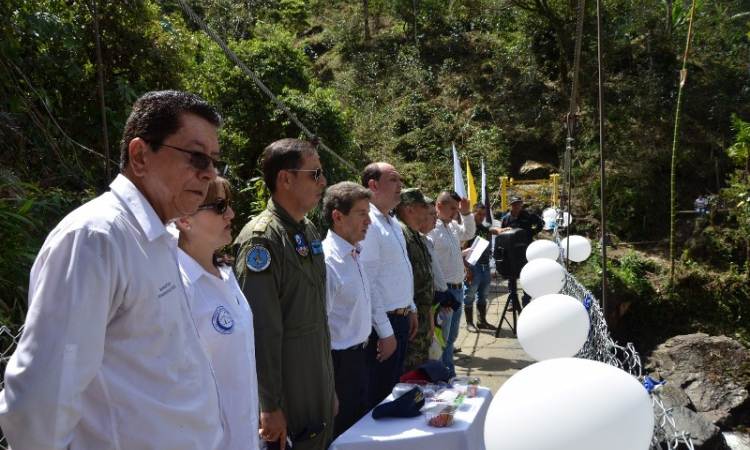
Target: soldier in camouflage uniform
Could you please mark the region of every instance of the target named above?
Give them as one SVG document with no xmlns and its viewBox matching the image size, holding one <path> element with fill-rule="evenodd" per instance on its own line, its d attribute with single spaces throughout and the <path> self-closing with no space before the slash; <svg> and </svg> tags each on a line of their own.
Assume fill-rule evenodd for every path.
<svg viewBox="0 0 750 450">
<path fill-rule="evenodd" d="M 417 187 L 401 190 L 401 202 L 395 209 L 405 236 L 407 252 L 412 266 L 414 279 L 414 302 L 417 308 L 418 318 L 418 326 L 416 335 L 413 340 L 409 342 L 406 359 L 404 365 L 404 373 L 416 368 L 429 358 L 429 348 L 434 329 L 434 325 L 431 310 L 434 294 L 433 277 L 431 259 L 426 245 L 425 238 L 418 230 L 427 219 L 428 201 Z"/>
<path fill-rule="evenodd" d="M 312 223 L 304 215 L 317 206 L 326 183 L 317 152 L 311 143 L 295 139 L 283 139 L 268 146 L 263 153 L 264 180 L 272 194 L 266 210 L 244 227 L 234 244 L 236 259 L 235 270 L 240 285 L 253 310 L 261 418 L 260 437 L 269 442 L 280 441 L 281 449 L 285 446 L 288 429 L 294 436 L 316 425 L 327 424 L 325 428 L 315 433 L 307 433 L 306 440 L 294 442 L 294 450 L 325 450 L 331 442 L 335 398 L 333 366 L 331 356 L 331 341 L 326 312 L 326 268 L 320 236 Z"/>
</svg>

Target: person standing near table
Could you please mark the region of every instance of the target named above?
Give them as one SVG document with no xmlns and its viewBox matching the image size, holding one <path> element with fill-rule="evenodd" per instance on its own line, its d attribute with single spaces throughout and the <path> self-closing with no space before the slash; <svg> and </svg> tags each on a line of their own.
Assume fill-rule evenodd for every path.
<svg viewBox="0 0 750 450">
<path fill-rule="evenodd" d="M 454 345 L 460 328 L 461 310 L 461 301 L 463 297 L 463 281 L 466 274 L 462 255 L 461 242 L 472 238 L 475 233 L 475 222 L 470 213 L 468 199 L 460 197 L 456 192 L 447 190 L 440 193 L 436 201 L 438 217 L 436 228 L 427 235 L 433 243 L 438 260 L 447 283 L 448 291 L 453 297 L 456 306 L 451 314 L 445 314 L 445 321 L 443 325 L 443 334 L 445 346 L 441 360 L 445 366 L 449 368 L 451 378 L 456 376 L 455 367 L 453 359 Z M 458 224 L 454 219 L 461 214 L 462 223 Z"/>
<path fill-rule="evenodd" d="M 282 139 L 267 146 L 262 155 L 263 178 L 271 194 L 266 210 L 249 222 L 235 240 L 234 248 L 236 256 L 235 269 L 239 283 L 253 310 L 258 376 L 261 429 L 261 438 L 270 442 L 279 441 L 280 448 L 285 448 L 288 430 L 293 436 L 326 423 L 325 428 L 310 439 L 294 442 L 294 450 L 325 449 L 331 442 L 335 405 L 334 375 L 331 354 L 331 341 L 326 312 L 326 270 L 322 245 L 318 232 L 305 215 L 317 206 L 326 183 L 317 151 L 312 143 L 296 139 Z"/>
<path fill-rule="evenodd" d="M 509 200 L 510 204 L 509 212 L 502 217 L 500 233 L 514 229 L 523 229 L 526 233 L 526 240 L 525 244 L 528 246 L 536 235 L 543 229 L 544 223 L 540 217 L 523 209 L 524 204 L 521 196 L 511 196 Z M 517 288 L 517 279 L 512 277 L 508 279 L 508 289 L 511 295 L 515 295 Z M 532 299 L 524 290 L 522 298 L 522 306 L 526 306 Z M 513 297 L 517 301 L 517 297 Z"/>
<path fill-rule="evenodd" d="M 426 243 L 426 238 L 419 232 L 419 228 L 427 221 L 428 202 L 418 187 L 401 190 L 401 202 L 396 208 L 396 215 L 399 219 L 405 238 L 408 255 L 414 276 L 414 301 L 418 315 L 418 328 L 415 336 L 409 343 L 404 365 L 403 372 L 408 372 L 416 368 L 429 358 L 429 347 L 434 331 L 434 325 L 431 308 L 434 297 L 434 278 L 431 266 L 431 258 Z"/>
<path fill-rule="evenodd" d="M 192 94 L 175 91 L 148 92 L 136 101 L 126 123 L 121 144 L 121 171 L 105 193 L 68 214 L 50 233 L 38 255 L 30 275 L 29 308 L 22 337 L 6 368 L 4 389 L 0 394 L 0 426 L 10 446 L 16 450 L 37 449 L 187 449 L 216 449 L 223 435 L 215 378 L 190 313 L 177 262 L 177 241 L 164 226 L 174 219 L 197 212 L 212 180 L 227 167 L 221 162 L 217 131 L 222 119 L 214 107 Z"/>
<path fill-rule="evenodd" d="M 389 395 L 402 373 L 409 340 L 415 336 L 417 329 L 416 307 L 413 302 L 414 288 L 414 279 L 406 248 L 404 234 L 397 220 L 388 214 L 402 201 L 400 194 L 403 186 L 399 174 L 392 165 L 380 162 L 368 165 L 362 173 L 362 185 L 373 193 L 369 212 L 372 223 L 366 237 L 362 242 L 362 261 L 369 280 L 374 312 L 373 317 L 374 323 L 367 348 L 369 378 L 368 405 L 370 409 Z"/>
<path fill-rule="evenodd" d="M 473 273 L 472 281 L 464 283 L 463 299 L 467 330 L 472 333 L 477 333 L 479 329 L 496 330 L 495 326 L 486 321 L 487 299 L 491 285 L 490 255 L 492 251 L 491 236 L 500 234 L 500 228 L 483 224 L 486 218 L 487 208 L 483 203 L 476 203 L 472 209 L 476 230 L 476 235 L 490 242 L 475 264 L 468 267 Z M 476 299 L 478 315 L 476 327 L 473 320 L 473 304 Z M 471 247 L 476 237 L 466 242 L 466 248 Z"/>
<path fill-rule="evenodd" d="M 331 349 L 335 378 L 336 395 L 339 400 L 339 410 L 334 421 L 333 441 L 367 413 L 368 372 L 365 350 L 372 325 L 372 306 L 368 279 L 360 260 L 360 241 L 365 238 L 370 223 L 369 208 L 372 193 L 361 185 L 350 182 L 341 182 L 327 189 L 323 204 L 323 215 L 329 228 L 327 235 L 323 242 L 326 266 L 327 305 L 328 321 L 331 334 Z"/>
<path fill-rule="evenodd" d="M 203 203 L 195 214 L 185 216 L 175 221 L 179 234 L 178 243 L 179 249 L 178 258 L 183 281 L 191 308 L 191 313 L 213 368 L 221 401 L 221 408 L 224 427 L 224 437 L 219 449 L 236 450 L 247 448 L 258 448 L 258 393 L 252 313 L 230 267 L 220 263 L 216 249 L 232 243 L 231 224 L 234 214 L 231 205 L 231 190 L 229 182 L 218 176 L 209 186 Z"/>
</svg>

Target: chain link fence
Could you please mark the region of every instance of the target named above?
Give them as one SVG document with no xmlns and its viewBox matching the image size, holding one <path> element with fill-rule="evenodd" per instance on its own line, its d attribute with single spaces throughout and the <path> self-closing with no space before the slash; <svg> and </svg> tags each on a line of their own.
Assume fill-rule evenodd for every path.
<svg viewBox="0 0 750 450">
<path fill-rule="evenodd" d="M 599 361 L 617 367 L 629 373 L 638 379 L 650 393 L 655 415 L 654 429 L 651 445 L 651 450 L 672 450 L 683 449 L 694 450 L 692 440 L 688 432 L 677 429 L 671 408 L 666 408 L 660 396 L 658 387 L 661 383 L 654 383 L 648 376 L 644 376 L 640 357 L 631 342 L 624 346 L 617 345 L 611 338 L 602 310 L 591 292 L 586 289 L 577 279 L 566 271 L 566 279 L 562 293 L 580 300 L 588 310 L 591 323 L 588 339 L 582 348 L 575 356 L 576 357 Z"/>
</svg>

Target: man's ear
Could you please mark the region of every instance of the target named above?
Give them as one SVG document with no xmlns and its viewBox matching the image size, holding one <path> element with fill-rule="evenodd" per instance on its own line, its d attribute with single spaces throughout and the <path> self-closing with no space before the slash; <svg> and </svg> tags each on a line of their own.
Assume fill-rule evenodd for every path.
<svg viewBox="0 0 750 450">
<path fill-rule="evenodd" d="M 135 175 L 140 177 L 145 175 L 146 166 L 147 152 L 153 152 L 146 142 L 140 138 L 135 138 L 130 141 L 128 148 L 129 156 L 129 166 Z"/>
<path fill-rule="evenodd" d="M 336 224 L 340 224 L 341 221 L 344 216 L 344 214 L 340 211 L 335 209 L 332 211 L 332 215 L 333 223 Z"/>
<path fill-rule="evenodd" d="M 372 192 L 376 192 L 377 190 L 377 181 L 373 179 L 369 179 L 371 180 L 368 180 L 368 189 L 372 191 Z"/>
<path fill-rule="evenodd" d="M 276 182 L 276 187 L 279 188 L 285 189 L 289 184 L 289 178 L 290 174 L 288 171 L 284 170 L 280 170 L 277 175 Z"/>
</svg>

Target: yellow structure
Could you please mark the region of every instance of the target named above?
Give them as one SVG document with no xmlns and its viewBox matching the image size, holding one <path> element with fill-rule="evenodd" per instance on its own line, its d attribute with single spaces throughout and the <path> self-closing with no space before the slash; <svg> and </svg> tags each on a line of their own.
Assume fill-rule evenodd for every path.
<svg viewBox="0 0 750 450">
<path fill-rule="evenodd" d="M 513 178 L 501 177 L 501 203 L 502 211 L 508 211 L 508 188 L 515 188 L 515 190 L 527 195 L 540 199 L 546 204 L 548 203 L 552 206 L 559 207 L 559 174 L 551 174 L 548 180 L 514 180 Z"/>
</svg>

